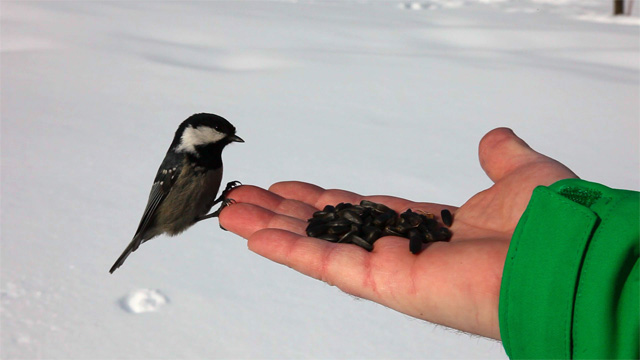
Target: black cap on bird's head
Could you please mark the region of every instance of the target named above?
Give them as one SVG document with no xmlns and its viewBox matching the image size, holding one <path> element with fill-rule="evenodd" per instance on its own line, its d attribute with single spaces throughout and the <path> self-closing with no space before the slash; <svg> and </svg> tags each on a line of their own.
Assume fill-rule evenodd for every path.
<svg viewBox="0 0 640 360">
<path fill-rule="evenodd" d="M 171 149 L 176 152 L 182 152 L 197 156 L 199 152 L 198 149 L 211 146 L 223 147 L 232 142 L 243 142 L 245 141 L 235 134 L 236 130 L 234 126 L 224 118 L 214 114 L 200 113 L 191 116 L 180 124 L 173 141 L 171 145 Z"/>
</svg>

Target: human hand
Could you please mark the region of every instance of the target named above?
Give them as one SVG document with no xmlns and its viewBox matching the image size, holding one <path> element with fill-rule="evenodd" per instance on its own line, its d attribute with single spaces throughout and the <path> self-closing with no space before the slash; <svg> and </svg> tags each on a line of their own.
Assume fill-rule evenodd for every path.
<svg viewBox="0 0 640 360">
<path fill-rule="evenodd" d="M 481 166 L 494 183 L 492 187 L 477 194 L 460 207 L 412 201 L 388 196 L 365 196 L 342 190 L 326 190 L 315 185 L 299 182 L 283 182 L 272 185 L 268 191 L 254 186 L 241 186 L 233 190 L 230 195 L 237 203 L 224 209 L 220 216 L 221 225 L 248 240 L 249 249 L 272 260 L 290 267 L 300 272 L 333 285 L 350 294 L 376 302 L 411 316 L 464 331 L 500 340 L 498 316 L 498 304 L 503 267 L 513 232 L 536 186 L 549 185 L 560 179 L 578 177 L 562 164 L 533 150 L 509 129 L 499 128 L 488 133 L 480 142 L 479 155 Z M 409 208 L 439 214 L 442 208 L 450 209 L 455 215 L 451 229 L 453 236 L 449 242 L 430 243 L 417 256 L 409 252 L 407 239 L 391 236 L 383 237 L 376 241 L 372 253 L 354 245 L 333 243 L 305 236 L 307 221 L 313 213 L 328 204 L 334 205 L 341 202 L 358 203 L 363 199 L 383 203 L 400 213 Z"/>
</svg>

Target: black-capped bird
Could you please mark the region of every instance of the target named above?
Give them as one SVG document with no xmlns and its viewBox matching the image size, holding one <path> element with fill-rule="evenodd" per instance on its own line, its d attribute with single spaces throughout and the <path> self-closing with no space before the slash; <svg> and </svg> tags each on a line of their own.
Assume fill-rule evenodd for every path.
<svg viewBox="0 0 640 360">
<path fill-rule="evenodd" d="M 182 232 L 200 220 L 218 216 L 223 207 L 231 202 L 226 197 L 227 192 L 239 183 L 230 182 L 220 196 L 216 198 L 223 176 L 222 152 L 225 146 L 233 142 L 244 142 L 236 133 L 235 127 L 225 119 L 214 114 L 200 113 L 191 116 L 180 124 L 175 134 L 174 138 L 158 171 L 151 189 L 148 201 L 138 228 L 132 240 L 111 268 L 110 274 L 122 265 L 131 252 L 135 251 L 142 243 L 164 233 L 172 236 Z M 207 214 L 214 205 L 223 202 L 218 210 L 208 215 Z"/>
</svg>

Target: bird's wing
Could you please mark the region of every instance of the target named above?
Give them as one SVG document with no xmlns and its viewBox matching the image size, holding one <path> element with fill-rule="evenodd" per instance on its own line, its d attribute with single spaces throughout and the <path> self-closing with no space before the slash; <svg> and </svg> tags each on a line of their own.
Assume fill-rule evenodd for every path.
<svg viewBox="0 0 640 360">
<path fill-rule="evenodd" d="M 150 192 L 149 198 L 137 230 L 132 240 L 111 268 L 109 273 L 112 273 L 124 263 L 129 254 L 136 250 L 139 245 L 152 237 L 145 238 L 145 233 L 153 222 L 156 211 L 158 207 L 166 197 L 172 186 L 180 175 L 182 162 L 183 157 L 176 154 L 168 153 L 159 169 Z"/>
<path fill-rule="evenodd" d="M 168 191 L 165 191 L 162 183 L 155 182 L 152 187 L 150 194 L 149 199 L 144 211 L 140 222 L 135 234 L 134 238 L 141 238 L 138 244 L 142 243 L 146 239 L 142 239 L 142 235 L 148 228 L 151 221 L 154 216 L 155 212 L 160 204 L 164 199 L 168 193 Z"/>
<path fill-rule="evenodd" d="M 148 201 L 144 211 L 139 225 L 134 237 L 135 238 L 141 237 L 140 242 L 141 243 L 149 239 L 144 239 L 144 233 L 152 222 L 158 207 L 166 197 L 175 182 L 179 176 L 181 171 L 182 161 L 183 156 L 179 156 L 175 154 L 169 153 L 165 158 L 158 171 L 151 189 Z M 133 251 L 138 248 L 136 245 Z"/>
</svg>

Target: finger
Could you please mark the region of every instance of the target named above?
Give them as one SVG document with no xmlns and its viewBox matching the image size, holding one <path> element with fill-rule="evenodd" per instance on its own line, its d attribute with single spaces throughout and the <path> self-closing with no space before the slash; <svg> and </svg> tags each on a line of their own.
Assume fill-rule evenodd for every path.
<svg viewBox="0 0 640 360">
<path fill-rule="evenodd" d="M 288 198 L 295 199 L 314 206 L 319 198 L 326 190 L 316 185 L 297 181 L 284 181 L 275 183 L 269 187 L 269 191 L 270 191 L 283 197 Z"/>
<path fill-rule="evenodd" d="M 351 203 L 359 203 L 362 198 L 359 194 L 343 190 L 326 190 L 316 185 L 297 181 L 286 181 L 273 184 L 269 190 L 283 197 L 298 200 L 320 209 L 329 204 L 334 205 L 340 202 Z"/>
<path fill-rule="evenodd" d="M 233 190 L 229 197 L 233 198 L 237 203 L 250 203 L 280 214 L 294 217 L 306 220 L 312 216 L 313 212 L 318 211 L 314 207 L 303 202 L 296 200 L 288 199 L 259 187 L 248 185 L 243 185 Z"/>
<path fill-rule="evenodd" d="M 248 203 L 238 203 L 223 209 L 219 217 L 221 226 L 228 230 L 233 232 L 244 238 L 248 238 L 257 231 L 267 228 L 280 229 L 301 234 L 305 232 L 306 222 L 297 218 L 276 213 L 272 211 L 256 205 Z"/>
<path fill-rule="evenodd" d="M 549 177 L 549 183 L 568 177 L 577 177 L 575 174 L 558 162 L 535 151 L 509 128 L 497 128 L 486 134 L 481 140 L 479 146 L 479 158 L 482 168 L 493 182 L 497 182 L 517 169 L 527 165 L 539 162 L 542 163 L 553 163 L 554 167 L 550 168 L 554 171 Z"/>
<path fill-rule="evenodd" d="M 277 183 L 272 185 L 269 190 L 285 198 L 295 199 L 320 209 L 327 205 L 335 205 L 342 202 L 346 203 L 359 204 L 362 199 L 384 204 L 398 212 L 402 212 L 410 208 L 415 210 L 419 208 L 426 211 L 440 211 L 443 207 L 451 208 L 453 207 L 428 203 L 418 203 L 397 197 L 380 195 L 368 196 L 363 196 L 356 193 L 343 190 L 333 189 L 327 190 L 315 185 L 297 181 L 286 181 Z"/>
<path fill-rule="evenodd" d="M 351 294 L 376 301 L 380 301 L 380 297 L 378 285 L 387 288 L 388 276 L 406 272 L 406 264 L 412 263 L 412 254 L 408 251 L 406 239 L 391 237 L 382 238 L 376 242 L 373 252 L 369 252 L 353 244 L 339 244 L 302 236 L 296 233 L 277 229 L 264 229 L 254 233 L 248 240 L 249 249 L 267 258 L 292 268 L 304 274 L 336 286 Z M 399 286 L 403 279 L 396 279 Z"/>
</svg>

